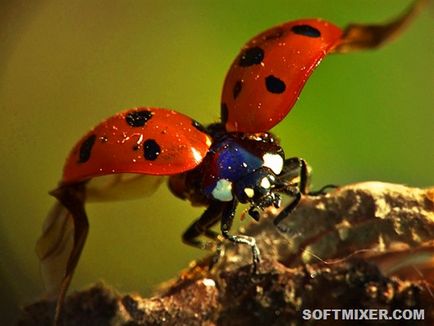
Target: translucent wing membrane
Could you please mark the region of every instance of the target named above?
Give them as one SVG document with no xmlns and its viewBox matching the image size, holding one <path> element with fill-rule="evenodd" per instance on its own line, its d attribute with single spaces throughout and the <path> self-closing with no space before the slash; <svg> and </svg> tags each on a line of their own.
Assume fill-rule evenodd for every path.
<svg viewBox="0 0 434 326">
<path fill-rule="evenodd" d="M 411 21 L 418 13 L 428 1 L 426 0 L 420 0 L 415 2 L 400 16 L 386 24 L 351 24 L 344 30 L 344 34 L 339 44 L 331 51 L 335 53 L 346 53 L 359 51 L 369 49 L 377 48 L 394 39 Z"/>
<path fill-rule="evenodd" d="M 67 209 L 61 203 L 56 202 L 48 214 L 43 226 L 42 234 L 36 244 L 36 251 L 41 263 L 41 273 L 45 284 L 46 292 L 49 297 L 57 297 L 60 291 L 61 285 L 66 272 L 66 267 L 68 259 L 72 251 L 74 240 L 74 231 L 73 218 Z"/>
<path fill-rule="evenodd" d="M 163 176 L 146 175 L 138 174 L 121 173 L 121 174 L 106 175 L 97 177 L 90 180 L 86 185 L 86 200 L 89 202 L 99 202 L 125 200 L 143 198 L 152 195 L 167 178 Z"/>
</svg>

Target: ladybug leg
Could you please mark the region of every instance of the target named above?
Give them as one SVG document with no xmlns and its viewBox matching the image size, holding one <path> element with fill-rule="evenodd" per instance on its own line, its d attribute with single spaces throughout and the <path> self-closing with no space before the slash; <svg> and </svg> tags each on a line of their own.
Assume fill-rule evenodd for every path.
<svg viewBox="0 0 434 326">
<path fill-rule="evenodd" d="M 222 213 L 223 207 L 221 202 L 214 201 L 205 211 L 200 218 L 195 221 L 184 233 L 182 237 L 183 242 L 188 245 L 202 249 L 207 249 L 207 243 L 206 243 L 196 238 L 203 235 L 213 240 L 217 240 L 219 234 L 209 229 L 219 221 L 221 213 Z"/>
<path fill-rule="evenodd" d="M 308 192 L 308 195 L 311 196 L 320 196 L 325 194 L 331 189 L 335 189 L 339 187 L 338 185 L 330 184 L 329 184 L 320 188 L 319 190 L 313 191 Z"/>
<path fill-rule="evenodd" d="M 291 183 L 291 180 L 298 177 L 300 178 L 299 185 L 300 192 L 303 194 L 306 194 L 310 196 L 318 196 L 323 195 L 330 189 L 335 189 L 339 187 L 333 184 L 329 184 L 322 187 L 318 190 L 314 191 L 307 191 L 307 186 L 309 183 L 310 175 L 308 165 L 304 159 L 295 157 L 285 160 L 284 165 L 283 171 L 279 177 L 283 180 L 289 180 Z"/>
<path fill-rule="evenodd" d="M 86 240 L 89 228 L 88 219 L 84 208 L 85 196 L 85 184 L 80 184 L 71 186 L 59 188 L 53 191 L 51 194 L 58 199 L 61 204 L 70 212 L 73 219 L 74 229 L 72 250 L 67 261 L 66 269 L 61 283 L 56 308 L 54 325 L 59 323 L 62 308 L 66 294 Z"/>
<path fill-rule="evenodd" d="M 290 187 L 292 188 L 282 189 L 282 193 L 283 192 L 293 197 L 294 197 L 293 201 L 280 212 L 273 221 L 274 224 L 281 232 L 286 233 L 289 231 L 287 227 L 281 225 L 281 222 L 295 210 L 299 203 L 301 199 L 301 192 L 298 188 Z"/>
<path fill-rule="evenodd" d="M 276 184 L 276 191 L 279 192 L 284 193 L 294 198 L 291 203 L 282 210 L 276 217 L 273 222 L 280 232 L 286 233 L 289 231 L 287 227 L 281 225 L 281 222 L 295 210 L 301 199 L 302 194 L 313 196 L 323 195 L 328 188 L 336 188 L 339 186 L 333 185 L 326 185 L 317 191 L 307 192 L 307 186 L 309 179 L 309 172 L 307 164 L 305 160 L 297 157 L 293 157 L 286 160 L 285 159 L 283 172 L 279 176 L 280 184 Z M 296 171 L 300 179 L 297 186 L 293 186 L 292 180 L 297 177 Z"/>
<path fill-rule="evenodd" d="M 310 178 L 308 166 L 305 160 L 301 158 L 297 157 L 292 157 L 284 161 L 284 165 L 283 170 L 279 176 L 280 179 L 283 180 L 288 181 L 288 183 L 292 182 L 292 179 L 299 177 L 298 188 L 302 194 L 307 194 L 307 186 Z"/>
<path fill-rule="evenodd" d="M 233 235 L 229 233 L 232 226 L 237 204 L 235 200 L 229 201 L 231 202 L 224 203 L 224 207 L 222 215 L 221 224 L 221 231 L 224 238 L 238 244 L 245 244 L 250 246 L 252 251 L 253 263 L 253 273 L 257 273 L 257 266 L 260 260 L 260 252 L 253 237 L 242 235 Z"/>
</svg>

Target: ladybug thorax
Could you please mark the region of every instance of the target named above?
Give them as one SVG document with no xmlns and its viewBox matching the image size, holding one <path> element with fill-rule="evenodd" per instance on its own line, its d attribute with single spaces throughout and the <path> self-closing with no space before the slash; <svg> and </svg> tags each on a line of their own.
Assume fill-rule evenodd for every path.
<svg viewBox="0 0 434 326">
<path fill-rule="evenodd" d="M 260 197 L 264 196 L 270 192 L 276 179 L 275 176 L 280 174 L 282 171 L 284 160 L 283 150 L 276 143 L 273 138 L 253 137 L 249 137 L 245 135 L 235 134 L 224 137 L 213 144 L 201 168 L 203 172 L 202 179 L 202 190 L 204 195 L 210 199 L 222 201 L 230 201 L 235 198 L 239 201 L 244 203 L 255 200 Z"/>
</svg>

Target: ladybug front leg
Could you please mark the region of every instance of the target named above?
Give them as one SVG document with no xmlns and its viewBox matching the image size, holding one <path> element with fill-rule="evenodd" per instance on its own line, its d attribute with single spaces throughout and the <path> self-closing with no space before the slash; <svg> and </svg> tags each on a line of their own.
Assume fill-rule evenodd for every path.
<svg viewBox="0 0 434 326">
<path fill-rule="evenodd" d="M 314 191 L 309 191 L 308 194 L 310 196 L 318 196 L 323 195 L 327 193 L 329 189 L 335 189 L 339 187 L 340 186 L 332 184 L 328 184 L 322 187 L 318 190 Z"/>
<path fill-rule="evenodd" d="M 289 184 L 293 183 L 293 179 L 299 178 L 298 186 L 301 194 L 306 194 L 312 196 L 317 196 L 322 195 L 326 193 L 328 189 L 334 189 L 339 187 L 333 184 L 328 184 L 315 191 L 309 191 L 307 190 L 310 179 L 310 173 L 308 165 L 304 159 L 297 157 L 293 157 L 288 159 L 284 163 L 284 167 L 282 172 L 279 176 L 280 179 Z"/>
<path fill-rule="evenodd" d="M 277 182 L 275 191 L 287 194 L 293 198 L 292 202 L 283 209 L 276 217 L 273 222 L 280 231 L 286 233 L 289 229 L 281 225 L 281 222 L 295 210 L 299 203 L 302 195 L 306 195 L 315 196 L 322 195 L 330 188 L 337 188 L 338 186 L 330 184 L 323 187 L 317 191 L 308 192 L 307 187 L 310 176 L 308 166 L 305 160 L 297 157 L 293 157 L 286 160 L 285 159 L 283 171 L 279 176 L 278 184 Z M 298 183 L 293 181 L 298 178 Z"/>
<path fill-rule="evenodd" d="M 289 195 L 294 198 L 292 202 L 288 205 L 277 215 L 273 221 L 274 224 L 281 232 L 286 233 L 288 232 L 288 228 L 282 225 L 281 226 L 281 222 L 295 210 L 299 203 L 301 199 L 301 192 L 298 188 L 294 187 L 290 187 L 286 189 L 282 189 L 281 192 L 283 192 Z"/>
<path fill-rule="evenodd" d="M 308 166 L 305 160 L 301 158 L 297 157 L 292 157 L 284 161 L 283 171 L 279 174 L 279 179 L 288 184 L 292 184 L 294 179 L 299 178 L 298 185 L 299 190 L 302 194 L 306 194 L 307 190 L 307 186 L 310 178 Z"/>
<path fill-rule="evenodd" d="M 229 201 L 231 202 L 224 203 L 224 208 L 221 221 L 221 231 L 224 238 L 238 244 L 246 244 L 250 246 L 252 251 L 253 263 L 253 272 L 256 273 L 258 264 L 260 260 L 260 252 L 253 237 L 242 235 L 236 235 L 228 234 L 232 226 L 237 204 L 235 200 Z"/>
<path fill-rule="evenodd" d="M 219 221 L 223 208 L 223 203 L 215 201 L 210 204 L 210 205 L 205 211 L 200 218 L 195 221 L 184 233 L 182 237 L 183 242 L 188 245 L 202 249 L 207 249 L 207 243 L 204 242 L 196 238 L 203 235 L 213 240 L 217 240 L 218 234 L 210 229 L 214 225 Z"/>
<path fill-rule="evenodd" d="M 276 217 L 273 222 L 280 232 L 288 233 L 288 228 L 281 225 L 281 222 L 295 210 L 299 203 L 302 195 L 321 195 L 329 188 L 335 188 L 338 186 L 332 185 L 327 185 L 323 187 L 318 191 L 310 192 L 307 191 L 307 186 L 310 178 L 308 166 L 304 159 L 298 157 L 295 157 L 285 160 L 283 170 L 279 177 L 279 181 L 276 185 L 276 192 L 280 192 L 293 197 L 292 202 L 283 209 Z M 293 181 L 298 178 L 297 182 Z"/>
</svg>

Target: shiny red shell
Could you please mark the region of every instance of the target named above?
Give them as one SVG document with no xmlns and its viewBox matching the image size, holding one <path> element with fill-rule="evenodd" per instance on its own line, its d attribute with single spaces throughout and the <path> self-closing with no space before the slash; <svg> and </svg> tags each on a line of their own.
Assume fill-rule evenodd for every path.
<svg viewBox="0 0 434 326">
<path fill-rule="evenodd" d="M 244 47 L 233 63 L 226 77 L 222 93 L 221 114 L 222 119 L 228 131 L 247 132 L 254 133 L 267 131 L 273 127 L 285 117 L 294 105 L 307 79 L 324 56 L 341 42 L 342 30 L 331 23 L 320 19 L 306 19 L 291 22 L 272 28 L 258 35 L 249 41 Z"/>
<path fill-rule="evenodd" d="M 67 159 L 64 168 L 61 184 L 68 184 L 87 180 L 97 176 L 120 173 L 133 173 L 153 175 L 171 175 L 190 170 L 197 166 L 206 155 L 211 144 L 211 139 L 197 122 L 186 116 L 172 110 L 157 108 L 135 108 L 115 115 L 102 122 L 84 136 L 74 147 Z"/>
</svg>

